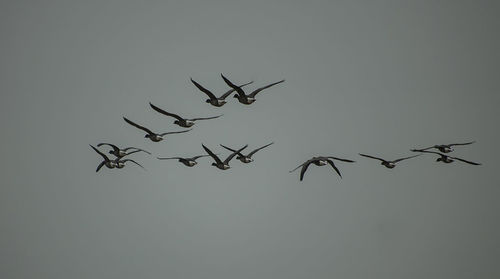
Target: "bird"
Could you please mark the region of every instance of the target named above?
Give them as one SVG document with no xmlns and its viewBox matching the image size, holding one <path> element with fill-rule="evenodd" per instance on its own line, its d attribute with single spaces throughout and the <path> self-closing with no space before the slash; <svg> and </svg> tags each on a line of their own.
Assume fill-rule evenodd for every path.
<svg viewBox="0 0 500 279">
<path fill-rule="evenodd" d="M 125 163 L 130 161 L 134 163 L 143 169 L 146 170 L 142 165 L 131 159 L 125 159 L 117 158 L 114 160 L 115 166 L 116 168 L 121 169 L 124 167 L 125 167 Z"/>
<path fill-rule="evenodd" d="M 324 166 L 322 165 L 330 164 L 340 177 L 342 177 L 340 172 L 331 159 L 338 160 L 340 161 L 352 163 L 356 161 L 345 159 L 338 158 L 336 157 L 328 156 L 326 157 L 321 156 L 317 157 L 313 157 L 289 172 L 291 173 L 298 169 L 298 168 L 302 167 L 300 174 L 300 181 L 302 181 L 305 173 L 308 167 L 311 163 L 318 166 Z"/>
<path fill-rule="evenodd" d="M 170 113 L 156 106 L 151 103 L 149 103 L 152 108 L 156 111 L 162 114 L 173 117 L 177 119 L 173 123 L 182 127 L 184 127 L 188 128 L 194 125 L 196 120 L 203 120 L 214 119 L 219 117 L 223 115 L 223 114 L 217 116 L 201 118 L 197 118 L 187 119 L 183 118 L 176 114 Z"/>
<path fill-rule="evenodd" d="M 248 105 L 252 104 L 255 100 L 255 96 L 261 91 L 277 84 L 281 83 L 285 81 L 284 79 L 259 88 L 255 90 L 251 93 L 247 95 L 243 90 L 241 87 L 237 86 L 230 81 L 222 74 L 221 75 L 221 76 L 228 86 L 229 86 L 235 90 L 236 90 L 237 94 L 236 93 L 233 97 L 238 99 L 240 103 Z"/>
<path fill-rule="evenodd" d="M 436 154 L 440 156 L 435 160 L 438 162 L 440 161 L 444 163 L 451 163 L 455 161 L 456 160 L 464 162 L 469 164 L 476 165 L 480 165 L 482 164 L 455 157 L 449 156 L 438 152 L 422 150 L 417 150 L 413 149 L 410 151 L 416 152 L 429 153 Z"/>
<path fill-rule="evenodd" d="M 253 160 L 252 155 L 259 151 L 260 150 L 268 146 L 273 144 L 275 142 L 270 142 L 272 143 L 267 144 L 252 151 L 247 155 L 244 155 L 238 151 L 237 156 L 238 154 L 237 159 L 244 163 L 248 163 L 253 162 Z M 221 144 L 222 147 L 232 152 L 236 152 L 237 151 Z"/>
<path fill-rule="evenodd" d="M 102 156 L 104 160 L 99 164 L 96 170 L 97 173 L 102 167 L 102 166 L 106 166 L 107 168 L 112 169 L 116 167 L 116 163 L 108 158 L 107 156 L 96 148 L 94 146 L 90 145 L 96 152 Z"/>
<path fill-rule="evenodd" d="M 216 167 L 222 170 L 226 170 L 230 168 L 229 163 L 232 158 L 237 154 L 246 148 L 249 145 L 246 145 L 238 150 L 229 155 L 224 161 L 221 161 L 221 159 L 209 149 L 204 145 L 202 144 L 203 149 L 216 161 L 211 165 Z"/>
<path fill-rule="evenodd" d="M 226 99 L 231 93 L 235 91 L 235 89 L 231 89 L 224 93 L 224 94 L 217 98 L 212 92 L 202 86 L 191 78 L 191 82 L 201 91 L 207 95 L 210 98 L 206 100 L 206 103 L 209 103 L 214 106 L 219 107 L 220 107 L 227 103 Z M 254 82 L 252 81 L 248 82 L 239 86 L 240 88 L 250 84 Z"/>
<path fill-rule="evenodd" d="M 145 150 L 139 148 L 133 147 L 129 147 L 121 149 L 116 146 L 116 145 L 108 143 L 100 143 L 96 146 L 100 147 L 104 145 L 107 145 L 111 147 L 113 149 L 109 151 L 109 153 L 114 155 L 117 157 L 121 158 L 128 155 L 138 152 L 144 152 L 150 155 L 151 155 L 151 153 Z M 128 150 L 132 150 L 132 151 L 127 153 Z"/>
<path fill-rule="evenodd" d="M 422 155 L 420 154 L 402 158 L 390 161 L 380 158 L 360 153 L 359 155 L 369 158 L 380 160 L 382 165 L 390 169 L 394 168 L 396 165 L 396 163 L 401 161 L 404 160 L 416 157 Z"/>
<path fill-rule="evenodd" d="M 476 141 L 472 141 L 470 142 L 462 143 L 446 144 L 440 145 L 436 145 L 422 149 L 414 149 L 417 150 L 423 151 L 433 148 L 435 148 L 444 153 L 449 153 L 455 150 L 451 147 L 453 146 L 468 145 L 469 145 L 475 142 Z"/>
<path fill-rule="evenodd" d="M 199 156 L 189 157 L 191 158 L 177 157 L 168 157 L 170 158 L 157 157 L 157 159 L 161 160 L 165 160 L 176 159 L 180 162 L 186 166 L 191 167 L 192 167 L 197 164 L 196 160 L 199 158 L 203 157 L 207 157 L 211 155 L 197 155 Z"/>
<path fill-rule="evenodd" d="M 165 135 L 171 134 L 182 133 L 188 132 L 188 131 L 192 130 L 192 129 L 181 131 L 171 132 L 167 132 L 159 134 L 153 132 L 147 128 L 139 125 L 124 117 L 123 118 L 124 120 L 131 125 L 146 132 L 145 138 L 149 138 L 150 140 L 154 142 L 158 142 L 163 140 Z"/>
</svg>

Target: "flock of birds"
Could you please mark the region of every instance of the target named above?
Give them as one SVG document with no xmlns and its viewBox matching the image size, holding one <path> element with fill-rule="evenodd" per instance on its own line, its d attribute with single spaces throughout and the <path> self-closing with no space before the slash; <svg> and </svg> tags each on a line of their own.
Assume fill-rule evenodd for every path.
<svg viewBox="0 0 500 279">
<path fill-rule="evenodd" d="M 226 170 L 230 168 L 229 162 L 235 157 L 243 163 L 248 163 L 253 162 L 252 156 L 257 152 L 273 144 L 274 142 L 265 145 L 255 149 L 246 155 L 242 153 L 249 145 L 246 145 L 238 149 L 228 147 L 221 144 L 222 147 L 232 153 L 223 160 L 206 146 L 201 144 L 206 154 L 190 157 L 156 157 L 160 160 L 175 160 L 189 167 L 194 167 L 197 163 L 197 159 L 204 157 L 211 157 L 214 161 L 212 165 L 222 170 Z M 253 83 L 252 81 L 241 85 L 236 85 L 221 74 L 222 79 L 231 88 L 219 97 L 217 97 L 209 90 L 205 88 L 191 78 L 191 82 L 202 92 L 210 98 L 205 101 L 215 107 L 221 107 L 227 103 L 226 99 L 231 93 L 236 92 L 234 96 L 242 104 L 249 105 L 253 103 L 257 94 L 263 90 L 271 87 L 285 81 L 284 79 L 258 88 L 247 94 L 242 88 Z M 414 155 L 405 157 L 394 160 L 387 160 L 367 154 L 359 154 L 360 156 L 381 161 L 381 165 L 391 169 L 395 167 L 398 162 L 420 156 L 424 154 L 434 154 L 439 156 L 435 161 L 446 163 L 451 163 L 457 160 L 472 165 L 479 165 L 481 164 L 445 154 L 454 151 L 453 146 L 469 145 L 475 142 L 434 145 L 426 148 L 410 150 L 421 154 Z M 152 155 L 150 152 L 140 148 L 132 147 L 120 148 L 112 143 L 98 143 L 97 147 L 107 146 L 111 148 L 108 153 L 116 156 L 112 160 L 104 153 L 94 146 L 90 145 L 103 159 L 99 164 L 96 170 L 97 173 L 104 165 L 110 169 L 116 168 L 120 169 L 124 167 L 127 162 L 133 163 L 144 169 L 144 167 L 133 159 L 123 158 L 135 153 L 142 152 Z M 301 167 L 300 178 L 302 182 L 305 173 L 311 164 L 318 166 L 330 165 L 341 178 L 342 176 L 338 168 L 335 164 L 333 160 L 344 162 L 353 163 L 356 161 L 330 156 L 317 156 L 306 161 L 289 172 L 292 173 Z M 173 113 L 166 111 L 150 103 L 151 108 L 159 113 L 176 119 L 173 123 L 184 128 L 189 128 L 193 126 L 196 121 L 215 119 L 223 116 L 222 114 L 209 117 L 185 118 Z M 151 130 L 128 119 L 123 117 L 124 121 L 134 127 L 146 132 L 145 138 L 149 138 L 153 142 L 158 142 L 163 141 L 166 135 L 184 133 L 188 132 L 192 129 L 160 133 L 156 133 Z M 440 151 L 429 151 L 433 149 Z"/>
</svg>

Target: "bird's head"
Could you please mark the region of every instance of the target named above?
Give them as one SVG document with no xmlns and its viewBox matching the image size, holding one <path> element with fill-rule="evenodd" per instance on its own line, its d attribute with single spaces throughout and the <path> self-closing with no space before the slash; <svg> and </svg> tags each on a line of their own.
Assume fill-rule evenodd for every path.
<svg viewBox="0 0 500 279">
<path fill-rule="evenodd" d="M 148 138 L 150 138 L 150 136 L 151 135 L 147 134 L 143 137 Z"/>
<path fill-rule="evenodd" d="M 107 153 L 111 154 L 114 154 L 113 150 L 111 150 Z"/>
<path fill-rule="evenodd" d="M 234 98 L 238 98 L 238 94 L 236 94 L 232 97 Z"/>
<path fill-rule="evenodd" d="M 180 121 L 176 120 L 172 123 L 177 124 L 179 124 L 179 122 Z"/>
<path fill-rule="evenodd" d="M 214 162 L 210 165 L 215 166 L 216 166 L 218 165 Z"/>
<path fill-rule="evenodd" d="M 211 103 L 211 101 L 212 100 L 208 99 L 207 98 L 206 103 Z"/>
</svg>

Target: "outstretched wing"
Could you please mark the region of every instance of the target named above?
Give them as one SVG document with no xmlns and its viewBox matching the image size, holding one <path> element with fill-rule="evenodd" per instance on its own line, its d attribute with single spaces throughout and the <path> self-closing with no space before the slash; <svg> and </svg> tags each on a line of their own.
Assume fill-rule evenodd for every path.
<svg viewBox="0 0 500 279">
<path fill-rule="evenodd" d="M 302 165 L 302 167 L 300 175 L 300 181 L 302 181 L 305 173 L 308 168 L 308 166 L 315 160 L 308 160 L 307 162 Z"/>
<path fill-rule="evenodd" d="M 284 82 L 285 81 L 283 78 L 283 80 L 276 82 L 270 84 L 263 87 L 259 88 L 255 90 L 247 96 L 252 97 L 254 97 L 261 91 L 277 84 Z"/>
<path fill-rule="evenodd" d="M 104 167 L 105 161 L 102 161 L 98 166 L 96 170 L 97 173 L 102 167 L 103 165 Z"/>
<path fill-rule="evenodd" d="M 202 146 L 204 149 L 208 154 L 209 155 L 215 160 L 217 164 L 222 164 L 222 162 L 217 155 L 215 155 L 212 151 L 202 144 Z"/>
<path fill-rule="evenodd" d="M 181 121 L 185 120 L 184 119 L 178 115 L 171 113 L 168 112 L 156 106 L 151 103 L 149 103 L 152 108 L 156 111 L 162 114 L 173 117 Z"/>
<path fill-rule="evenodd" d="M 160 136 L 164 136 L 170 134 L 184 133 L 189 131 L 193 129 L 187 129 L 189 130 L 179 131 L 171 132 L 167 132 L 160 134 Z"/>
<path fill-rule="evenodd" d="M 455 157 L 449 157 L 469 164 L 476 165 L 482 165 L 479 163 L 477 163 L 463 159 Z"/>
<path fill-rule="evenodd" d="M 232 152 L 238 152 L 236 150 L 228 147 L 221 144 L 219 145 L 226 149 Z M 243 154 L 239 153 L 240 156 L 245 156 Z"/>
<path fill-rule="evenodd" d="M 107 162 L 111 160 L 103 153 L 96 148 L 94 146 L 90 145 L 94 151 L 95 151 L 102 156 L 105 162 Z"/>
<path fill-rule="evenodd" d="M 358 154 L 361 155 L 361 156 L 369 158 L 378 160 L 382 161 L 386 161 L 386 160 L 376 157 L 364 154 L 360 154 L 362 153 Z"/>
<path fill-rule="evenodd" d="M 335 165 L 333 161 L 331 160 L 327 160 L 328 164 L 332 166 L 332 167 L 338 174 L 342 179 L 342 176 L 340 172 L 336 166 Z"/>
<path fill-rule="evenodd" d="M 254 154 L 260 150 L 269 146 L 273 144 L 275 142 L 272 142 L 268 144 L 258 148 L 254 150 L 247 155 L 247 157 L 250 157 Z"/>
<path fill-rule="evenodd" d="M 339 157 L 327 156 L 329 157 L 325 157 L 327 158 L 336 160 L 345 162 L 349 162 L 351 163 L 355 162 L 355 161 L 347 159 L 337 158 Z"/>
<path fill-rule="evenodd" d="M 195 156 L 191 158 L 193 161 L 203 157 L 207 157 L 210 155 L 197 155 L 199 156 Z"/>
<path fill-rule="evenodd" d="M 240 152 L 245 149 L 248 145 L 248 144 L 238 150 L 235 151 L 225 159 L 224 164 L 228 164 L 233 157 L 237 154 L 241 154 Z"/>
<path fill-rule="evenodd" d="M 241 87 L 237 86 L 230 81 L 225 77 L 224 77 L 222 73 L 221 72 L 221 76 L 226 83 L 226 84 L 232 88 L 242 97 L 246 97 L 246 95 L 242 89 Z"/>
<path fill-rule="evenodd" d="M 145 150 L 139 148 L 133 147 L 129 147 L 122 149 L 122 150 L 126 152 L 127 151 L 131 149 L 133 149 L 144 152 L 150 155 L 151 155 L 151 153 Z"/>
<path fill-rule="evenodd" d="M 180 157 L 165 157 L 167 158 L 163 157 L 157 157 L 157 159 L 162 160 L 178 159 L 184 159 Z"/>
<path fill-rule="evenodd" d="M 155 134 L 152 131 L 145 127 L 139 125 L 124 117 L 122 118 L 129 124 L 135 127 L 144 131 L 149 134 Z"/>
<path fill-rule="evenodd" d="M 210 91 L 202 86 L 191 78 L 192 79 L 190 79 L 193 84 L 201 91 L 207 95 L 210 99 L 217 99 L 215 95 Z"/>
<path fill-rule="evenodd" d="M 219 99 L 222 99 L 223 100 L 228 97 L 231 93 L 235 91 L 235 89 L 231 89 L 229 90 L 222 95 Z M 254 82 L 252 81 L 247 83 L 246 83 L 239 86 L 240 88 L 250 84 Z"/>
<path fill-rule="evenodd" d="M 403 160 L 404 160 L 420 156 L 422 155 L 420 154 L 416 155 L 415 155 L 407 157 L 397 159 L 392 162 L 395 163 L 402 161 Z"/>
<path fill-rule="evenodd" d="M 188 119 L 192 121 L 203 120 L 214 119 L 219 117 L 223 115 L 222 113 L 221 115 L 210 117 L 198 118 Z"/>
<path fill-rule="evenodd" d="M 468 145 L 476 142 L 474 141 L 470 141 L 472 142 L 463 143 L 459 143 L 449 144 L 449 146 L 464 145 Z"/>
</svg>

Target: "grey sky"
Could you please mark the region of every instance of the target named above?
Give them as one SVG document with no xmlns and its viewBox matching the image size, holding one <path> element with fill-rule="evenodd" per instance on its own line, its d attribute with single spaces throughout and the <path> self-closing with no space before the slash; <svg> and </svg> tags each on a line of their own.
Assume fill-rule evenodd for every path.
<svg viewBox="0 0 500 279">
<path fill-rule="evenodd" d="M 500 252 L 498 148 L 500 38 L 498 34 L 500 5 L 492 1 L 125 1 L 1 1 L 0 5 L 0 119 L 2 127 L 0 173 L 0 278 L 288 278 L 500 278 Z M 250 150 L 272 141 L 276 143 L 255 155 L 255 161 L 247 166 L 235 160 L 230 171 L 217 170 L 206 157 L 190 169 L 174 161 L 158 161 L 153 157 L 203 154 L 202 143 L 225 157 L 228 153 L 217 144 L 238 147 L 248 143 Z M 435 162 L 431 155 L 402 162 L 392 171 L 356 154 L 363 153 L 393 159 L 410 155 L 409 148 L 473 140 L 477 143 L 456 149 L 454 155 L 483 163 L 480 167 L 457 163 L 446 165 Z M 287 81 L 260 93 L 255 103 L 246 107 L 231 97 L 226 105 L 218 109 L 203 102 L 207 98 L 189 82 L 190 77 L 220 95 L 227 87 L 219 76 L 221 72 L 238 84 L 254 80 L 252 88 L 283 79 Z M 101 158 L 88 146 L 103 141 L 148 149 L 154 156 L 141 153 L 131 156 L 146 167 L 147 172 L 131 164 L 122 170 L 94 171 Z M 222 118 L 198 122 L 190 133 L 169 136 L 165 142 L 153 143 L 144 138 L 144 133 L 123 122 L 122 115 L 157 131 L 182 130 L 169 118 L 153 111 L 147 102 L 187 117 L 209 116 L 224 113 Z M 356 164 L 338 163 L 343 180 L 327 167 L 310 166 L 303 182 L 287 172 L 314 155 L 330 155 L 357 160 Z"/>
</svg>

